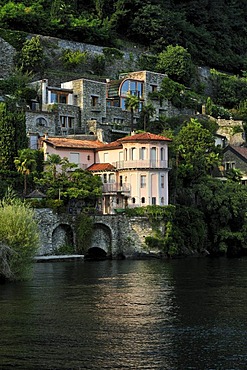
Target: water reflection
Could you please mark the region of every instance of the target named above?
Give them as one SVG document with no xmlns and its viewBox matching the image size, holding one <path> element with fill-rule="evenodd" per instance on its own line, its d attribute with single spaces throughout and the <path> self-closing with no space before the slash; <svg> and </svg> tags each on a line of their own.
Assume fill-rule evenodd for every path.
<svg viewBox="0 0 247 370">
<path fill-rule="evenodd" d="M 1 327 L 0 348 L 0 369 L 9 369 L 14 367 L 25 370 L 32 369 L 132 369 L 136 370 L 149 369 L 245 369 L 247 360 L 246 318 L 247 304 L 247 260 L 224 260 L 195 259 L 179 261 L 120 261 L 48 263 L 35 265 L 35 277 L 31 282 L 4 285 L 0 287 L 0 323 Z"/>
</svg>

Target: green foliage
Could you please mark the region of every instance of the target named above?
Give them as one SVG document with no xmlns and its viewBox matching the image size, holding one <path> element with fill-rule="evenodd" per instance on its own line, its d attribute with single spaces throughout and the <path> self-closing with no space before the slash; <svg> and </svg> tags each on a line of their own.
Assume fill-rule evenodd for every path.
<svg viewBox="0 0 247 370">
<path fill-rule="evenodd" d="M 20 51 L 24 42 L 25 42 L 27 35 L 27 33 L 22 31 L 14 31 L 7 29 L 0 28 L 0 37 L 2 38 L 11 45 L 17 50 Z"/>
<path fill-rule="evenodd" d="M 0 160 L 1 168 L 7 170 L 15 170 L 14 160 L 17 156 L 18 150 L 22 149 L 27 147 L 27 140 L 25 122 L 25 113 L 16 109 L 16 107 L 9 104 L 4 103 L 0 103 Z"/>
<path fill-rule="evenodd" d="M 174 81 L 171 79 L 167 77 L 165 77 L 162 82 L 161 89 L 159 93 L 158 91 L 158 96 L 162 99 L 166 99 L 170 101 L 174 106 L 180 109 L 185 108 L 189 108 L 195 110 L 196 112 L 198 107 L 201 103 L 201 96 L 200 96 L 191 90 L 186 89 L 184 85 Z M 154 97 L 153 93 L 151 93 L 150 98 Z"/>
<path fill-rule="evenodd" d="M 124 55 L 124 53 L 118 49 L 114 48 L 106 47 L 104 48 L 103 49 L 103 53 L 107 61 L 111 61 L 117 59 L 122 59 Z"/>
<path fill-rule="evenodd" d="M 148 70 L 152 71 L 157 63 L 157 56 L 155 55 L 143 53 L 139 55 L 138 62 L 140 70 Z"/>
<path fill-rule="evenodd" d="M 37 165 L 36 160 L 36 153 L 34 150 L 27 148 L 29 149 L 23 149 L 18 151 L 18 156 L 19 157 L 15 158 L 14 163 L 18 172 L 20 172 L 24 177 L 24 187 L 23 194 L 26 195 L 27 193 L 27 177 L 34 171 L 35 171 Z"/>
<path fill-rule="evenodd" d="M 216 149 L 214 137 L 211 132 L 203 128 L 201 124 L 195 119 L 191 119 L 187 125 L 182 127 L 175 139 L 175 143 L 177 155 L 177 175 L 182 181 L 184 186 L 186 187 L 192 183 L 200 181 L 201 178 L 210 173 L 213 167 L 219 164 L 219 154 Z"/>
<path fill-rule="evenodd" d="M 201 65 L 209 65 L 218 69 L 239 72 L 245 70 L 246 58 L 245 52 L 247 48 L 246 15 L 246 5 L 240 0 L 232 1 L 227 3 L 223 0 L 207 2 L 203 1 L 176 1 L 175 5 L 170 0 L 151 2 L 147 0 L 119 1 L 105 1 L 99 0 L 83 2 L 58 0 L 49 2 L 34 0 L 29 2 L 2 0 L 0 14 L 0 28 L 25 31 L 29 33 L 42 34 L 110 47 L 115 46 L 119 37 L 144 45 L 149 51 L 160 52 L 168 45 L 178 45 L 187 49 L 192 56 L 194 63 Z"/>
<path fill-rule="evenodd" d="M 41 44 L 40 38 L 39 36 L 35 36 L 30 39 L 26 40 L 22 48 L 18 57 L 18 62 L 19 66 L 22 71 L 36 72 L 42 70 L 44 61 L 44 54 L 43 47 Z"/>
<path fill-rule="evenodd" d="M 104 55 L 99 54 L 99 55 L 94 56 L 91 63 L 91 67 L 95 74 L 98 75 L 103 75 L 105 71 L 105 59 Z"/>
<path fill-rule="evenodd" d="M 77 252 L 80 254 L 85 254 L 87 250 L 90 245 L 93 228 L 93 222 L 92 217 L 83 212 L 78 215 L 76 221 L 76 225 L 77 245 Z"/>
<path fill-rule="evenodd" d="M 156 68 L 159 72 L 167 74 L 169 78 L 173 79 L 175 81 L 189 86 L 195 69 L 189 52 L 181 46 L 177 45 L 176 46 L 168 45 L 165 50 L 158 55 L 158 59 Z"/>
<path fill-rule="evenodd" d="M 245 77 L 241 77 L 220 72 L 215 70 L 216 69 L 211 69 L 211 76 L 212 86 L 213 90 L 212 97 L 216 104 L 224 107 L 229 109 L 236 108 L 240 103 L 246 99 L 247 91 L 247 80 Z"/>
<path fill-rule="evenodd" d="M 38 92 L 34 89 L 29 87 L 28 85 L 31 81 L 30 74 L 28 73 L 24 73 L 20 70 L 16 69 L 11 75 L 4 79 L 0 80 L 0 93 L 4 95 L 9 97 L 8 100 L 6 96 L 7 101 L 12 107 L 14 110 L 14 104 L 15 104 L 22 108 L 26 109 L 26 105 L 30 103 L 30 100 L 36 98 Z"/>
<path fill-rule="evenodd" d="M 196 186 L 194 190 L 197 199 L 196 204 L 197 208 L 204 213 L 204 219 L 207 225 L 208 231 L 208 236 L 207 240 L 208 246 L 212 254 L 219 254 L 222 250 L 225 252 L 230 248 L 240 244 L 241 248 L 246 248 L 246 227 L 247 223 L 246 214 L 247 206 L 246 187 L 234 181 L 223 182 L 215 179 L 208 178 Z"/>
<path fill-rule="evenodd" d="M 4 262 L 8 264 L 9 270 L 9 275 L 4 277 L 11 280 L 22 280 L 30 277 L 31 268 L 33 263 L 32 259 L 36 252 L 39 245 L 39 236 L 38 227 L 34 217 L 34 212 L 23 203 L 17 199 L 10 198 L 12 196 L 7 196 L 2 202 L 0 209 L 0 254 L 2 248 L 7 246 L 9 249 L 9 253 L 4 257 L 8 258 Z M 0 271 L 0 275 L 3 275 L 3 271 Z"/>
<path fill-rule="evenodd" d="M 97 176 L 93 176 L 90 172 L 79 169 L 75 169 L 76 165 L 68 161 L 68 158 L 61 158 L 59 155 L 53 154 L 48 156 L 47 160 L 45 163 L 45 170 L 40 177 L 35 179 L 36 184 L 39 186 L 43 193 L 47 195 L 48 199 L 56 200 L 57 199 L 62 200 L 66 206 L 70 199 L 78 199 L 83 200 L 90 205 L 94 205 L 97 199 L 101 196 L 102 186 L 101 179 Z"/>
<path fill-rule="evenodd" d="M 56 255 L 70 255 L 74 254 L 75 250 L 74 252 L 74 246 L 70 244 L 66 244 L 64 245 L 63 245 L 53 251 L 53 254 Z"/>
<path fill-rule="evenodd" d="M 86 52 L 82 52 L 78 50 L 72 51 L 74 50 L 67 49 L 63 51 L 61 58 L 61 60 L 64 65 L 67 69 L 75 68 L 86 63 L 86 62 L 88 58 L 88 53 Z"/>
</svg>

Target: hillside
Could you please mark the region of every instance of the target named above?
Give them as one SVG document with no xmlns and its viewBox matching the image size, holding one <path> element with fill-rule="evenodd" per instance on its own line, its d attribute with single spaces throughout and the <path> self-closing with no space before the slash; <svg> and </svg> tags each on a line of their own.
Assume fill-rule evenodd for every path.
<svg viewBox="0 0 247 370">
<path fill-rule="evenodd" d="M 57 37 L 64 39 L 110 47 L 115 47 L 123 50 L 128 42 L 133 42 L 141 46 L 151 53 L 156 54 L 165 49 L 167 45 L 180 45 L 187 48 L 192 57 L 194 63 L 198 65 L 205 65 L 226 71 L 240 74 L 246 69 L 247 25 L 246 13 L 247 9 L 247 2 L 240 0 L 192 0 L 188 1 L 174 0 L 158 0 L 154 1 L 142 0 L 92 0 L 85 2 L 56 0 L 51 2 L 46 0 L 32 1 L 12 1 L 2 0 L 0 12 L 0 28 Z"/>
</svg>

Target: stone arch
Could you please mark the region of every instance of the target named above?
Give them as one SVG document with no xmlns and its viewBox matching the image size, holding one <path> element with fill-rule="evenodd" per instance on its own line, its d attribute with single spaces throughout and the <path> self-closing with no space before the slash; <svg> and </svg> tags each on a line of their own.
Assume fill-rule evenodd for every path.
<svg viewBox="0 0 247 370">
<path fill-rule="evenodd" d="M 112 255 L 112 232 L 110 228 L 110 227 L 103 223 L 94 223 L 93 228 L 90 246 L 88 249 L 89 253 L 93 251 L 100 254 L 99 248 L 100 249 L 105 252 L 106 256 L 108 256 L 108 257 Z"/>
<path fill-rule="evenodd" d="M 47 127 L 48 125 L 47 120 L 46 118 L 42 116 L 38 116 L 35 121 L 37 127 L 38 126 Z"/>
<path fill-rule="evenodd" d="M 72 227 L 70 225 L 61 223 L 62 224 L 58 224 L 54 229 L 52 233 L 52 251 L 57 250 L 61 247 L 67 245 L 65 246 L 70 246 L 74 247 L 74 235 Z"/>
</svg>

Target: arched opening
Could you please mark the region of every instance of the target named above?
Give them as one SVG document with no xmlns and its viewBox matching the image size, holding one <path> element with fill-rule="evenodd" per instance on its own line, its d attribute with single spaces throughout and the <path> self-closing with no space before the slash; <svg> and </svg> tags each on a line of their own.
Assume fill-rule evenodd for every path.
<svg viewBox="0 0 247 370">
<path fill-rule="evenodd" d="M 91 250 L 98 253 L 100 248 L 105 254 L 104 257 L 105 259 L 111 257 L 112 253 L 112 234 L 110 229 L 107 225 L 100 223 L 94 223 L 92 234 L 90 246 L 87 253 Z M 101 257 L 103 257 L 102 253 L 100 252 L 101 253 Z"/>
<path fill-rule="evenodd" d="M 74 251 L 74 244 L 73 231 L 71 227 L 69 225 L 65 224 L 60 224 L 53 230 L 52 237 L 52 242 L 53 252 L 57 254 L 72 254 Z"/>
<path fill-rule="evenodd" d="M 107 257 L 107 253 L 102 249 L 98 247 L 92 247 L 94 248 L 89 248 L 89 249 L 84 257 L 85 260 L 92 260 L 97 261 L 101 260 L 105 260 L 109 257 Z"/>
</svg>

